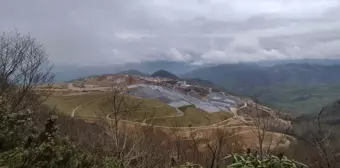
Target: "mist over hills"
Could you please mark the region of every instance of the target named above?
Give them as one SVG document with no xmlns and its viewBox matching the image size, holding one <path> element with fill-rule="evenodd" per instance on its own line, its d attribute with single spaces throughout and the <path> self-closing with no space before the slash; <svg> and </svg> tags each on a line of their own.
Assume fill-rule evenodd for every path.
<svg viewBox="0 0 340 168">
<path fill-rule="evenodd" d="M 254 87 L 267 86 L 275 84 L 292 84 L 296 85 L 300 84 L 309 85 L 313 85 L 326 84 L 340 82 L 340 76 L 338 75 L 340 71 L 340 65 L 321 65 L 304 63 L 302 64 L 291 63 L 289 64 L 282 64 L 271 66 L 263 66 L 248 64 L 232 64 L 220 65 L 213 67 L 203 68 L 181 75 L 184 77 L 200 78 L 211 81 L 218 84 L 222 84 L 223 86 L 235 89 L 235 91 L 243 92 Z"/>
<path fill-rule="evenodd" d="M 54 66 L 53 71 L 56 76 L 56 81 L 59 82 L 66 81 L 87 76 L 96 75 L 117 73 L 123 71 L 131 70 L 131 69 L 139 71 L 146 74 L 151 74 L 161 69 L 168 71 L 178 76 L 186 76 L 183 74 L 190 74 L 191 71 L 195 72 L 197 70 L 211 67 L 213 68 L 219 65 L 193 65 L 189 62 L 172 61 L 160 60 L 155 61 L 146 61 L 138 63 L 131 63 L 115 65 L 91 66 L 58 65 Z M 340 59 L 300 59 L 296 60 L 276 60 L 266 61 L 252 62 L 237 64 L 227 64 L 233 66 L 239 66 L 241 65 L 265 67 L 293 63 L 297 64 L 301 64 L 308 63 L 306 64 L 327 65 L 340 65 Z"/>
<path fill-rule="evenodd" d="M 203 68 L 192 71 L 181 76 L 187 78 L 198 78 L 208 80 L 225 88 L 238 95 L 251 96 L 256 96 L 260 102 L 281 110 L 296 113 L 313 113 L 318 111 L 325 105 L 339 99 L 340 91 L 340 78 L 339 74 L 340 70 L 340 65 L 336 64 L 331 65 L 302 63 L 288 63 L 286 64 L 278 64 L 271 66 L 262 66 L 254 64 L 229 64 Z"/>
<path fill-rule="evenodd" d="M 75 79 L 93 75 L 112 74 L 130 70 L 132 69 L 140 72 L 144 74 L 151 74 L 161 69 L 168 71 L 175 74 L 175 75 L 179 75 L 190 71 L 198 68 L 203 66 L 194 66 L 189 63 L 176 61 L 146 61 L 148 62 L 135 63 L 131 63 L 119 65 L 96 66 L 84 66 L 80 67 L 70 66 L 58 66 L 54 68 L 54 73 L 56 76 L 56 81 L 59 82 L 67 81 Z"/>
<path fill-rule="evenodd" d="M 309 64 L 326 65 L 335 65 L 340 64 L 340 59 L 292 59 L 290 60 L 276 60 L 260 61 L 256 63 L 257 65 L 264 66 L 272 66 L 280 64 L 291 64 L 289 63 L 301 64 L 305 63 Z"/>
</svg>

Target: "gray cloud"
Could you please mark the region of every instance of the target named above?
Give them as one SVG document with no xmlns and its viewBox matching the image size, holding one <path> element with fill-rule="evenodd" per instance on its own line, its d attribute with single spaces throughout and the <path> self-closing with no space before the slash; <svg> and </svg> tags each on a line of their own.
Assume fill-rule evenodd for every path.
<svg viewBox="0 0 340 168">
<path fill-rule="evenodd" d="M 0 31 L 9 31 L 15 28 L 24 33 L 28 32 L 44 44 L 51 60 L 57 64 L 98 65 L 109 64 L 119 64 L 129 62 L 137 62 L 147 60 L 166 60 L 187 61 L 195 65 L 204 64 L 277 59 L 312 58 L 340 58 L 339 46 L 340 42 L 340 0 L 320 0 L 316 1 L 304 0 L 227 0 L 149 0 L 145 1 L 133 0 L 74 0 L 70 1 L 64 0 L 55 1 L 49 0 L 0 0 Z"/>
</svg>

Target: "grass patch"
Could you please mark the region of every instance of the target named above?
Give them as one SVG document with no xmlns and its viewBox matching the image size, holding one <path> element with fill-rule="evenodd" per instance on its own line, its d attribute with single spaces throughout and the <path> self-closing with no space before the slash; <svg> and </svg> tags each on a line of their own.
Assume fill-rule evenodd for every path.
<svg viewBox="0 0 340 168">
<path fill-rule="evenodd" d="M 161 117 L 174 115 L 178 112 L 174 108 L 158 100 L 152 99 L 140 99 L 136 100 L 136 98 L 132 97 L 127 97 L 127 104 L 121 104 L 120 110 L 123 111 L 130 111 L 125 113 L 124 119 L 134 121 L 143 121 L 144 119 L 157 117 Z M 81 108 L 78 113 L 80 116 L 83 112 L 84 113 L 89 110 L 93 113 L 98 117 L 105 117 L 109 114 L 112 113 L 112 102 L 111 104 L 110 99 L 107 98 L 99 101 L 98 101 L 85 105 L 84 108 Z M 138 107 L 135 106 L 138 104 Z"/>
<path fill-rule="evenodd" d="M 124 119 L 133 121 L 137 121 L 141 122 L 146 119 L 155 118 L 147 121 L 155 125 L 170 126 L 197 126 L 210 125 L 224 120 L 233 116 L 231 113 L 226 112 L 208 113 L 201 110 L 192 105 L 180 107 L 179 109 L 184 112 L 184 115 L 179 117 L 168 117 L 178 114 L 176 109 L 164 103 L 159 100 L 153 99 L 138 99 L 129 95 L 126 99 L 127 104 L 122 104 L 121 110 L 130 109 L 135 106 L 138 101 L 139 106 L 124 116 Z M 112 112 L 112 108 L 110 100 L 107 93 L 99 92 L 73 96 L 50 96 L 44 104 L 52 108 L 55 108 L 57 112 L 64 114 L 69 116 L 77 106 L 84 105 L 75 112 L 75 117 L 93 118 L 91 117 L 100 118 L 106 118 L 106 116 Z M 156 118 L 158 117 L 166 117 L 168 118 Z"/>
<path fill-rule="evenodd" d="M 46 105 L 51 108 L 53 108 L 59 113 L 70 116 L 73 110 L 78 106 L 83 105 L 75 113 L 75 117 L 93 118 L 105 118 L 107 114 L 111 113 L 112 109 L 111 104 L 108 93 L 100 92 L 92 92 L 94 93 L 82 94 L 84 95 L 68 96 L 54 95 L 49 97 L 44 103 Z M 134 97 L 130 96 L 126 96 L 126 103 L 122 104 L 121 110 L 135 108 L 138 102 L 139 106 L 126 115 L 124 119 L 128 120 L 137 121 L 143 121 L 144 119 L 158 117 L 169 116 L 177 114 L 177 110 L 158 100 L 154 99 L 138 99 Z"/>
<path fill-rule="evenodd" d="M 78 107 L 78 106 L 90 101 L 96 100 L 100 98 L 105 96 L 105 93 L 97 92 L 99 93 L 91 93 L 82 95 L 70 96 L 51 96 L 43 103 L 46 105 L 51 108 L 53 108 L 57 111 L 55 112 L 61 113 L 65 115 L 71 115 L 72 112 L 74 108 Z"/>
</svg>

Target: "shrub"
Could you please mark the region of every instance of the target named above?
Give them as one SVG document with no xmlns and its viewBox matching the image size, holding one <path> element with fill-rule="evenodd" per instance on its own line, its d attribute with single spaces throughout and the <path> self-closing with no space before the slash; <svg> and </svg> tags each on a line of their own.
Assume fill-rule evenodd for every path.
<svg viewBox="0 0 340 168">
<path fill-rule="evenodd" d="M 230 168 L 246 168 L 244 167 L 251 168 L 300 168 L 309 167 L 301 163 L 289 159 L 281 154 L 279 156 L 275 156 L 271 155 L 272 156 L 266 156 L 261 160 L 259 156 L 248 151 L 247 153 L 243 154 L 235 154 L 228 156 L 228 158 L 232 158 L 232 164 L 227 167 Z"/>
<path fill-rule="evenodd" d="M 55 123 L 57 117 L 52 116 L 46 120 L 45 124 L 45 128 L 41 132 L 37 132 L 33 131 L 29 134 L 25 135 L 28 137 L 21 137 L 21 134 L 12 133 L 12 136 L 17 135 L 22 142 L 14 143 L 15 145 L 12 149 L 8 149 L 8 150 L 0 153 L 0 166 L 5 167 L 11 167 L 15 168 L 17 167 L 28 168 L 32 167 L 39 168 L 49 167 L 53 168 L 66 167 L 74 168 L 81 167 L 94 167 L 95 161 L 93 156 L 88 155 L 84 152 L 78 150 L 67 138 L 59 136 L 58 129 Z"/>
</svg>

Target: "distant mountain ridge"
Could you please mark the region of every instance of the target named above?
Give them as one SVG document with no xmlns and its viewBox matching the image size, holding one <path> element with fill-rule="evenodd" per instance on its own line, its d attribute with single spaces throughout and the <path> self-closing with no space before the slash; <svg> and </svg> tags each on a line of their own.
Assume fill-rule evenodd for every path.
<svg viewBox="0 0 340 168">
<path fill-rule="evenodd" d="M 297 64 L 291 63 L 289 64 L 281 64 L 268 67 L 264 66 L 244 64 L 231 64 L 221 65 L 213 67 L 203 68 L 184 74 L 182 77 L 191 78 L 199 78 L 207 80 L 233 90 L 240 92 L 246 92 L 250 89 L 261 86 L 269 86 L 278 84 L 301 85 L 319 85 L 323 84 L 336 83 L 340 82 L 340 65 L 321 65 L 302 63 L 304 64 Z"/>
<path fill-rule="evenodd" d="M 159 77 L 172 79 L 177 80 L 179 79 L 179 77 L 173 74 L 172 73 L 165 70 L 159 70 L 155 72 L 151 75 L 149 76 L 154 77 Z"/>
<path fill-rule="evenodd" d="M 204 65 L 196 66 L 198 65 L 193 65 L 189 62 L 172 61 L 162 60 L 155 61 L 144 61 L 136 63 L 130 63 L 124 64 L 96 66 L 82 66 L 77 67 L 73 65 L 59 65 L 54 66 L 53 71 L 55 75 L 55 79 L 57 82 L 68 81 L 73 79 L 80 78 L 93 75 L 111 74 L 132 69 L 139 71 L 143 73 L 150 74 L 160 69 L 163 69 L 167 71 L 171 72 L 176 75 L 182 75 L 201 68 L 216 66 L 214 65 Z M 250 65 L 267 66 L 271 66 L 280 64 L 285 63 L 311 63 L 321 65 L 340 65 L 340 59 L 301 59 L 299 60 L 282 60 L 268 61 L 250 62 L 244 64 Z"/>
<path fill-rule="evenodd" d="M 181 76 L 183 78 L 198 78 L 211 81 L 217 85 L 223 87 L 230 92 L 239 96 L 256 97 L 261 104 L 264 104 L 275 109 L 293 113 L 297 115 L 304 113 L 315 113 L 323 106 L 340 98 L 340 65 L 323 65 L 303 63 L 299 64 L 295 63 L 291 63 L 287 64 L 279 64 L 272 66 L 263 66 L 252 64 L 230 64 L 198 69 Z"/>
<path fill-rule="evenodd" d="M 137 70 L 131 69 L 125 71 L 121 71 L 115 74 L 127 75 L 131 75 L 144 77 L 149 76 L 149 74 L 143 73 Z"/>
<path fill-rule="evenodd" d="M 165 70 L 173 73 L 177 75 L 183 74 L 192 70 L 193 70 L 198 68 L 202 66 L 194 66 L 187 62 L 171 61 L 161 60 L 156 61 L 147 61 L 136 63 L 131 63 L 115 65 L 95 66 L 88 66 L 76 67 L 72 65 L 66 66 L 57 66 L 52 70 L 55 75 L 55 82 L 62 82 L 93 75 L 112 74 L 127 71 L 132 69 L 140 72 L 144 74 L 150 74 L 160 69 L 164 69 Z"/>
</svg>

